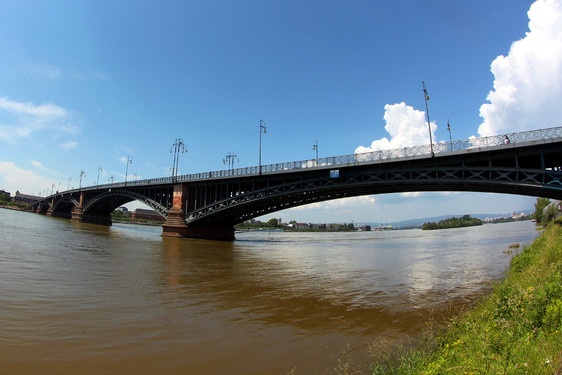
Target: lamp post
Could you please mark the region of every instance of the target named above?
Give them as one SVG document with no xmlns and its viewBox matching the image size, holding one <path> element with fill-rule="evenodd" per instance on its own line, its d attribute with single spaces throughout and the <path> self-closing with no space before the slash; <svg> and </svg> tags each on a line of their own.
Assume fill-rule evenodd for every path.
<svg viewBox="0 0 562 375">
<path fill-rule="evenodd" d="M 313 150 L 317 151 L 316 152 L 316 166 L 318 166 L 318 142 L 317 139 L 313 145 Z"/>
<path fill-rule="evenodd" d="M 68 179 L 67 191 L 68 190 L 70 190 L 70 181 L 72 180 L 70 176 Z"/>
<path fill-rule="evenodd" d="M 177 178 L 179 162 L 179 154 L 187 152 L 187 148 L 183 142 L 182 138 L 177 138 L 171 147 L 170 152 L 174 154 L 172 172 L 172 182 L 176 182 Z"/>
<path fill-rule="evenodd" d="M 128 168 L 129 164 L 132 164 L 132 161 L 129 156 L 127 158 L 126 167 L 125 184 L 126 187 L 127 182 Z"/>
<path fill-rule="evenodd" d="M 228 162 L 229 167 L 228 169 L 230 174 L 233 169 L 235 160 L 237 157 L 236 153 L 230 152 L 223 158 L 223 164 L 225 164 Z M 239 162 L 239 159 L 237 159 L 236 162 Z"/>
<path fill-rule="evenodd" d="M 259 149 L 259 175 L 263 174 L 262 173 L 261 160 L 261 144 L 262 132 L 262 128 L 264 134 L 267 133 L 265 123 L 261 118 L 260 120 L 260 130 Z"/>
<path fill-rule="evenodd" d="M 113 175 L 109 177 L 108 180 L 109 182 L 110 180 L 112 185 L 114 182 L 114 176 Z"/>
<path fill-rule="evenodd" d="M 82 178 L 86 176 L 86 172 L 85 174 L 84 170 L 81 170 L 80 176 L 79 189 L 81 189 L 82 183 Z"/>
<path fill-rule="evenodd" d="M 428 107 L 428 103 L 429 98 L 425 85 L 424 81 L 422 81 L 423 90 L 424 94 L 424 98 L 425 102 L 427 119 L 429 131 L 430 144 L 430 148 L 432 157 L 434 157 L 431 129 L 430 122 Z"/>
<path fill-rule="evenodd" d="M 450 139 L 450 150 L 453 151 L 452 142 L 451 130 L 449 122 L 449 118 L 447 124 L 447 129 L 449 133 Z"/>
<path fill-rule="evenodd" d="M 101 166 L 98 167 L 98 173 L 97 175 L 96 186 L 100 185 L 99 184 L 99 176 L 100 172 L 104 171 L 103 170 Z"/>
</svg>

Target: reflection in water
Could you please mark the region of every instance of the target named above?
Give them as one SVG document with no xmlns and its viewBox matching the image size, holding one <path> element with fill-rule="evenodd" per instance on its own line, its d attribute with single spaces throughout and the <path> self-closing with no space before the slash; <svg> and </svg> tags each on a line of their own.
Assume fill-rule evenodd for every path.
<svg viewBox="0 0 562 375">
<path fill-rule="evenodd" d="M 379 338 L 394 340 L 418 334 L 427 320 L 473 300 L 489 281 L 502 276 L 510 256 L 504 253 L 509 244 L 530 242 L 537 234 L 530 222 L 428 232 L 417 230 L 385 232 L 344 233 L 243 233 L 233 242 L 161 238 L 159 227 L 120 225 L 103 227 L 0 209 L 0 218 L 6 226 L 0 230 L 7 246 L 0 249 L 0 271 L 3 288 L 0 298 L 0 311 L 5 329 L 0 337 L 0 372 L 99 373 L 153 373 L 157 371 L 180 373 L 286 373 L 296 366 L 297 373 L 324 372 L 344 350 L 349 350 L 355 364 L 367 361 L 367 342 Z"/>
</svg>

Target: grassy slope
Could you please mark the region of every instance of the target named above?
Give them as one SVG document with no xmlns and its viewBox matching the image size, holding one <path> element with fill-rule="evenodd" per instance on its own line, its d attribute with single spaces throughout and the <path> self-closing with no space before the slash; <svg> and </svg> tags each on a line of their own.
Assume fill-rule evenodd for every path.
<svg viewBox="0 0 562 375">
<path fill-rule="evenodd" d="M 557 374 L 562 366 L 562 222 L 560 219 L 546 228 L 543 234 L 531 245 L 513 259 L 506 279 L 495 287 L 492 293 L 473 309 L 451 320 L 448 327 L 440 335 L 427 337 L 416 351 L 398 351 L 398 358 L 391 361 L 378 362 L 371 364 L 371 374 Z"/>
</svg>

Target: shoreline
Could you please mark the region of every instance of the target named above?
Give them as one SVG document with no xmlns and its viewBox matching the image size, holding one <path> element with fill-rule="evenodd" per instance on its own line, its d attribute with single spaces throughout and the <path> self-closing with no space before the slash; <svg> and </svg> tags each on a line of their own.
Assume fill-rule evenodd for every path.
<svg viewBox="0 0 562 375">
<path fill-rule="evenodd" d="M 562 369 L 562 219 L 559 218 L 545 228 L 539 237 L 519 254 L 513 257 L 505 278 L 498 282 L 471 307 L 453 316 L 445 326 L 430 329 L 421 335 L 417 345 L 413 349 L 402 346 L 380 353 L 375 353 L 377 346 L 372 345 L 371 354 L 375 358 L 368 366 L 370 374 L 444 374 L 513 373 L 560 374 Z"/>
</svg>

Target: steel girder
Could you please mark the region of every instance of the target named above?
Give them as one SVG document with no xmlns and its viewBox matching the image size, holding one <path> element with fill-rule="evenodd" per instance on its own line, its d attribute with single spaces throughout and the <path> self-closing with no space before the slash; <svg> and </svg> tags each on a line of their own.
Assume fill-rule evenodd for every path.
<svg viewBox="0 0 562 375">
<path fill-rule="evenodd" d="M 477 153 L 468 153 L 437 158 L 415 159 L 392 163 L 343 167 L 338 168 L 339 177 L 331 179 L 329 170 L 291 173 L 273 176 L 263 176 L 260 181 L 256 178 L 250 184 L 263 186 L 252 191 L 236 190 L 236 184 L 224 194 L 214 201 L 209 198 L 204 207 L 189 211 L 185 218 L 188 224 L 235 223 L 276 211 L 301 205 L 333 199 L 363 195 L 416 191 L 469 191 L 514 194 L 562 199 L 562 155 L 559 145 L 520 149 L 500 150 L 495 152 Z M 238 186 L 244 187 L 250 185 L 241 178 Z"/>
</svg>

